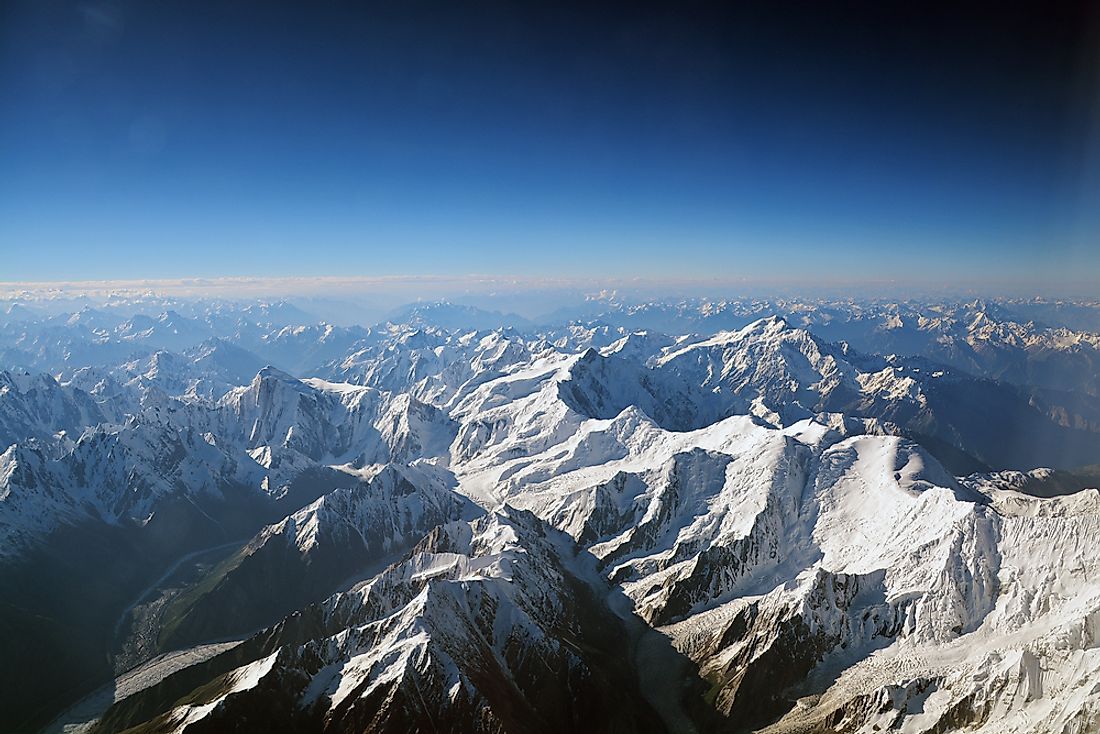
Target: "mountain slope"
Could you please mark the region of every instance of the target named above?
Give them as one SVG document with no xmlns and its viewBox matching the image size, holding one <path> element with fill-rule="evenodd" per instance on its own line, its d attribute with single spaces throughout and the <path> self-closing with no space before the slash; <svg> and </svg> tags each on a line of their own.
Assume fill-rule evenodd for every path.
<svg viewBox="0 0 1100 734">
<path fill-rule="evenodd" d="M 117 704 L 104 717 L 97 732 L 121 728 L 154 711 L 142 732 L 213 732 L 241 718 L 272 731 L 351 731 L 378 732 L 424 730 L 489 731 L 662 731 L 614 650 L 626 636 L 619 622 L 596 604 L 588 587 L 569 572 L 564 555 L 569 547 L 553 540 L 534 518 L 513 511 L 506 515 L 488 515 L 469 523 L 450 523 L 431 532 L 406 558 L 360 586 L 290 618 L 197 670 L 175 674 L 153 689 Z M 210 680 L 189 694 L 183 689 Z"/>
<path fill-rule="evenodd" d="M 332 593 L 345 581 L 387 561 L 409 548 L 435 527 L 471 513 L 463 499 L 451 491 L 444 477 L 431 466 L 404 467 L 390 464 L 348 486 L 335 488 L 308 505 L 263 529 L 233 556 L 218 566 L 195 589 L 172 603 L 160 634 L 160 647 L 170 650 L 192 642 L 244 634 Z"/>
</svg>

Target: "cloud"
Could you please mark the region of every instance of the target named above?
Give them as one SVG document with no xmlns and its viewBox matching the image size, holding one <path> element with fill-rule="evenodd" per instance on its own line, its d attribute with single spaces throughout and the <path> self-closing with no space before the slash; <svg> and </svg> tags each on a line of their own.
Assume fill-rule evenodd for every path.
<svg viewBox="0 0 1100 734">
<path fill-rule="evenodd" d="M 502 291 L 547 290 L 591 290 L 595 292 L 622 287 L 703 286 L 717 284 L 717 280 L 681 279 L 612 278 L 595 277 L 587 278 L 485 275 L 461 275 L 266 277 L 236 277 L 157 279 L 124 279 L 69 281 L 0 281 L 0 298 L 61 296 L 68 297 L 100 297 L 123 294 L 186 297 L 222 297 L 303 296 L 375 293 L 397 293 L 412 290 L 421 290 L 432 293 L 465 292 L 488 293 Z"/>
<path fill-rule="evenodd" d="M 494 297 L 542 293 L 569 293 L 582 296 L 605 297 L 611 293 L 636 296 L 820 295 L 835 294 L 894 297 L 905 295 L 1073 295 L 1094 293 L 1083 284 L 1059 283 L 1057 288 L 1045 288 L 1033 281 L 993 280 L 965 284 L 917 280 L 756 277 L 672 278 L 593 276 L 585 277 L 467 274 L 461 275 L 328 276 L 294 277 L 227 277 L 205 278 L 73 280 L 69 281 L 0 281 L 0 300 L 24 300 L 28 301 L 88 299 L 98 301 L 114 299 L 205 298 L 232 300 L 254 300 L 288 298 L 367 300 L 396 302 L 469 296 Z"/>
</svg>

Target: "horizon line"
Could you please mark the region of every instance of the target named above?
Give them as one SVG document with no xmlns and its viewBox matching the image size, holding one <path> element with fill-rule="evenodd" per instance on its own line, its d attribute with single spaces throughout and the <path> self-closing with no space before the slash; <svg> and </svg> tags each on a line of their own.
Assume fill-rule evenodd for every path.
<svg viewBox="0 0 1100 734">
<path fill-rule="evenodd" d="M 211 295 L 228 290 L 242 296 L 283 295 L 305 296 L 331 294 L 333 290 L 374 288 L 384 292 L 413 287 L 524 289 L 554 290 L 619 289 L 775 288 L 818 291 L 840 288 L 872 289 L 886 287 L 940 292 L 973 293 L 995 289 L 1030 292 L 1036 296 L 1100 296 L 1100 283 L 1090 279 L 1060 281 L 1055 295 L 1051 283 L 1031 278 L 1003 278 L 946 280 L 933 278 L 839 277 L 820 278 L 748 275 L 738 276 L 594 276 L 467 273 L 463 274 L 418 274 L 281 276 L 245 275 L 119 278 L 0 280 L 0 299 L 11 300 L 36 294 L 52 293 L 57 296 L 166 295 Z"/>
</svg>

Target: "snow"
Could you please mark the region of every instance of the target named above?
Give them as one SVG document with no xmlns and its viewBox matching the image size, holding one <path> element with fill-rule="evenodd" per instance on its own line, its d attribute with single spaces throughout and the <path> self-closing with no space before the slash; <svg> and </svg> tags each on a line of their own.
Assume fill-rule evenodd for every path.
<svg viewBox="0 0 1100 734">
<path fill-rule="evenodd" d="M 230 695 L 254 688 L 274 667 L 278 651 L 257 662 L 237 668 L 226 676 L 227 689 L 211 701 L 200 705 L 185 705 L 172 710 L 169 719 L 173 734 L 182 734 L 188 725 L 203 719 Z"/>
</svg>

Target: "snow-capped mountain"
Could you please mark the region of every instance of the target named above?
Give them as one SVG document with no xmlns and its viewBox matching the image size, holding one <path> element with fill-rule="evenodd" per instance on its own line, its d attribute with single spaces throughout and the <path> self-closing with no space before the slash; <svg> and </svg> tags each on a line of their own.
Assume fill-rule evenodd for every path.
<svg viewBox="0 0 1100 734">
<path fill-rule="evenodd" d="M 459 390 L 473 381 L 497 376 L 513 366 L 527 362 L 537 353 L 549 352 L 550 346 L 538 340 L 528 340 L 513 329 L 448 332 L 432 328 L 395 327 L 386 338 L 355 351 L 339 362 L 331 366 L 334 379 L 371 386 L 387 391 L 407 393 L 429 404 L 444 406 L 452 402 Z"/>
<path fill-rule="evenodd" d="M 25 442 L 11 445 L 3 455 L 0 477 L 0 533 L 3 555 L 17 553 L 22 545 L 62 524 L 92 520 L 144 523 L 154 514 L 159 500 L 202 496 L 221 497 L 227 486 L 259 496 L 282 497 L 305 470 L 330 464 L 346 464 L 356 467 L 391 461 L 410 462 L 422 456 L 434 456 L 448 445 L 456 430 L 451 421 L 436 409 L 406 396 L 391 397 L 370 388 L 315 381 L 303 382 L 272 368 L 263 368 L 248 385 L 232 389 L 216 405 L 193 404 L 173 399 L 155 389 L 144 389 L 137 410 L 120 424 L 100 423 L 64 443 Z M 19 428 L 32 440 L 39 424 L 28 424 L 33 415 L 25 406 L 33 398 L 37 413 L 66 421 L 66 411 L 48 412 L 64 396 L 73 396 L 63 407 L 82 400 L 86 413 L 72 413 L 77 426 L 102 417 L 94 401 L 82 391 L 62 388 L 45 376 L 37 389 L 26 387 L 5 405 L 13 420 L 28 417 Z"/>
<path fill-rule="evenodd" d="M 125 383 L 141 389 L 154 387 L 172 396 L 191 401 L 199 400 L 216 401 L 232 388 L 248 382 L 265 364 L 259 357 L 222 339 L 211 339 L 177 353 L 160 349 L 147 357 L 121 365 L 120 375 L 132 375 Z"/>
<path fill-rule="evenodd" d="M 6 448 L 16 442 L 31 439 L 46 441 L 66 436 L 72 440 L 78 438 L 84 429 L 119 418 L 119 406 L 99 401 L 79 388 L 59 385 L 51 376 L 43 374 L 32 375 L 18 372 L 0 372 L 0 446 Z"/>
<path fill-rule="evenodd" d="M 596 301 L 585 313 L 583 320 L 612 324 L 628 330 L 647 329 L 671 333 L 735 331 L 759 319 L 775 315 L 830 342 L 846 341 L 862 352 L 886 355 L 921 356 L 978 376 L 1002 380 L 1014 384 L 1097 394 L 1100 321 L 1100 306 L 1093 302 L 1069 303 L 1038 299 L 953 302 L 805 299 L 696 299 L 632 303 L 613 300 Z"/>
<path fill-rule="evenodd" d="M 875 419 L 887 429 L 930 442 L 929 447 L 947 462 L 966 465 L 941 448 L 944 444 L 986 465 L 1021 468 L 1043 464 L 1075 466 L 1091 463 L 1098 433 L 1091 430 L 1067 430 L 1066 421 L 1053 419 L 1056 411 L 1043 410 L 1036 396 L 1006 383 L 972 377 L 922 358 L 881 357 L 858 354 L 845 345 L 828 344 L 804 329 L 793 328 L 783 319 L 769 318 L 755 322 L 736 332 L 723 332 L 709 339 L 665 349 L 655 364 L 658 371 L 670 371 L 718 396 L 733 395 L 749 406 L 746 410 L 780 426 L 827 412 Z M 990 422 L 1014 426 L 1016 434 L 1003 435 L 988 429 Z"/>
<path fill-rule="evenodd" d="M 1100 727 L 1100 620 L 1099 492 L 1100 420 L 1087 374 L 1098 338 L 1074 323 L 1039 323 L 1064 311 L 1035 303 L 621 302 L 596 299 L 573 321 L 492 323 L 492 312 L 422 305 L 371 329 L 311 323 L 291 305 L 151 304 L 143 312 L 91 307 L 60 316 L 19 309 L 0 323 L 0 366 L 11 368 L 0 379 L 0 594 L 21 604 L 0 608 L 10 662 L 1 685 L 0 729 L 35 730 L 98 684 L 107 686 L 61 719 L 95 731 L 197 732 L 247 728 L 275 731 L 876 731 L 1091 732 Z"/>
<path fill-rule="evenodd" d="M 243 491 L 260 479 L 259 467 L 245 455 L 224 451 L 205 435 L 132 418 L 125 425 L 87 430 L 61 457 L 53 458 L 39 443 L 13 444 L 0 458 L 0 547 L 4 556 L 16 555 L 60 525 L 93 521 L 144 524 L 153 518 L 161 501 L 220 499 L 229 491 Z"/>
</svg>

